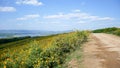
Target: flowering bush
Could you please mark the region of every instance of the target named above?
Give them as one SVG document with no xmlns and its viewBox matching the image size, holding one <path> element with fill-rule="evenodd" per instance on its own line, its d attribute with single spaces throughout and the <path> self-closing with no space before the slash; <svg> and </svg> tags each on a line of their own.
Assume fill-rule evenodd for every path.
<svg viewBox="0 0 120 68">
<path fill-rule="evenodd" d="M 46 38 L 41 40 L 41 39 L 39 40 L 38 38 L 27 45 L 18 50 L 14 50 L 13 53 L 10 49 L 6 49 L 6 51 L 7 51 L 5 55 L 2 54 L 1 56 L 2 58 L 0 61 L 1 61 L 0 66 L 4 68 L 54 68 L 59 66 L 60 68 L 61 64 L 63 64 L 67 54 L 73 51 L 78 47 L 80 47 L 83 42 L 87 41 L 87 40 L 89 33 L 90 32 L 82 31 L 75 31 L 77 32 L 73 32 L 66 34 L 62 34 Z"/>
</svg>

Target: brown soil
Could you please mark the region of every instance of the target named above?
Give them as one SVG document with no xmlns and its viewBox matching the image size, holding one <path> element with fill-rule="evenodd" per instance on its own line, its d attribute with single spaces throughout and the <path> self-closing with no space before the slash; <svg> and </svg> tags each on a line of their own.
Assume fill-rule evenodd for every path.
<svg viewBox="0 0 120 68">
<path fill-rule="evenodd" d="M 92 34 L 90 37 L 89 42 L 88 42 L 85 44 L 84 45 L 83 50 L 84 58 L 83 62 L 84 68 L 120 68 L 120 37 L 115 36 L 113 35 L 101 33 L 94 33 L 96 34 Z"/>
</svg>

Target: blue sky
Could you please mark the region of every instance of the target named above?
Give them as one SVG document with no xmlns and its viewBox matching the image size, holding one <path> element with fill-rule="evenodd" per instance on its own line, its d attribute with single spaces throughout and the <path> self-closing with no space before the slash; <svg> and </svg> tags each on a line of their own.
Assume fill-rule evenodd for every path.
<svg viewBox="0 0 120 68">
<path fill-rule="evenodd" d="M 120 27 L 120 0 L 0 0 L 0 30 L 39 30 L 56 31 L 72 30 L 81 29 L 79 30 L 88 29 L 95 29 L 107 27 Z"/>
</svg>

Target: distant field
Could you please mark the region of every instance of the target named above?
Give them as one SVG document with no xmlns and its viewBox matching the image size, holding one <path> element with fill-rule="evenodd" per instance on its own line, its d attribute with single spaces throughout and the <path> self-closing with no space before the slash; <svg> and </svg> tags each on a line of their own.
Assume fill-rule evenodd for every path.
<svg viewBox="0 0 120 68">
<path fill-rule="evenodd" d="M 41 36 L 46 36 L 54 34 L 62 33 L 67 32 L 71 32 L 69 31 L 47 31 L 33 30 L 0 30 L 0 38 L 8 38 L 19 37 L 32 36 L 30 37 Z"/>
</svg>

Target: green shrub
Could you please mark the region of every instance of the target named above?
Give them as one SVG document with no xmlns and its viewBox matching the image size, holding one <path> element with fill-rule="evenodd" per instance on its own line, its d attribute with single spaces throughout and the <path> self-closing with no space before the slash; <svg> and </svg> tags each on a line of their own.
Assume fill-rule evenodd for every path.
<svg viewBox="0 0 120 68">
<path fill-rule="evenodd" d="M 46 38 L 43 40 L 37 40 L 39 39 L 32 41 L 34 42 L 29 43 L 27 47 L 24 47 L 21 51 L 17 53 L 16 51 L 12 54 L 11 55 L 11 50 L 9 50 L 6 54 L 5 58 L 2 58 L 2 62 L 4 62 L 0 65 L 3 67 L 6 66 L 6 68 L 52 68 L 61 67 L 61 64 L 63 64 L 65 59 L 67 55 L 68 54 L 73 51 L 78 47 L 80 47 L 83 42 L 87 41 L 87 40 L 89 33 L 88 31 L 75 31 L 77 32 L 73 32 L 66 34 L 58 35 L 52 38 Z"/>
<path fill-rule="evenodd" d="M 107 28 L 101 29 L 93 30 L 94 33 L 105 33 L 112 34 L 120 36 L 120 28 L 112 27 L 111 28 Z"/>
</svg>

